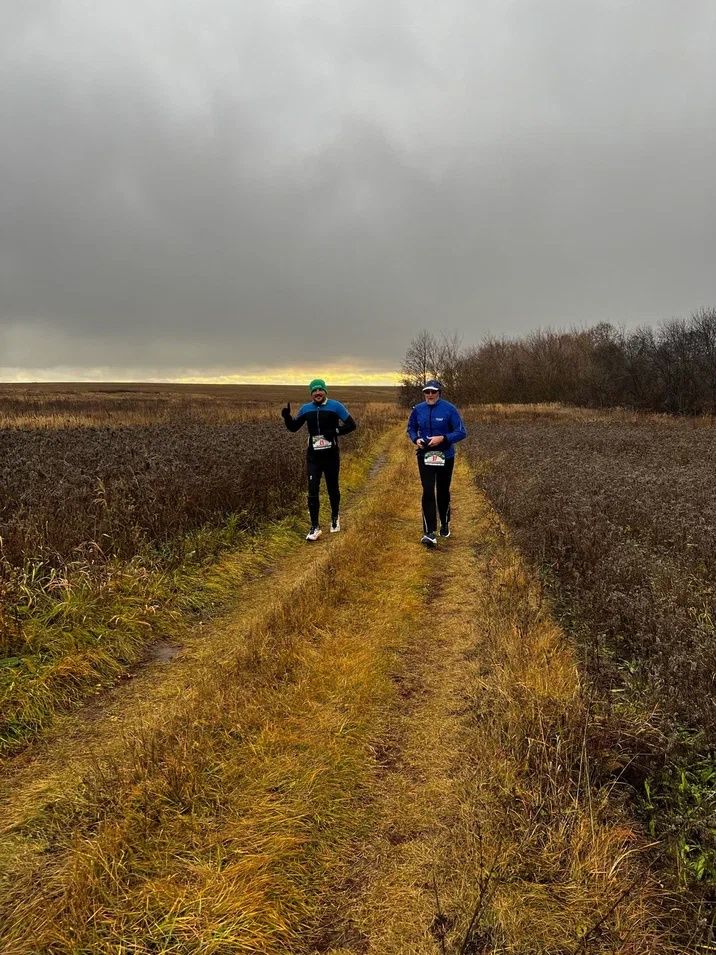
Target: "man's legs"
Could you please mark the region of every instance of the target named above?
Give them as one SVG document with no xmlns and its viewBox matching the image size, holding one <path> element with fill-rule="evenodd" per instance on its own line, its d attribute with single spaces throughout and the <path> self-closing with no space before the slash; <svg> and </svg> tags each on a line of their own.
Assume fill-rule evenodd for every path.
<svg viewBox="0 0 716 955">
<path fill-rule="evenodd" d="M 334 450 L 327 450 L 322 453 L 327 456 L 323 461 L 323 472 L 325 476 L 326 486 L 331 508 L 331 515 L 332 523 L 335 523 L 339 516 L 340 498 L 339 476 L 340 466 L 340 456 L 338 448 Z"/>
<path fill-rule="evenodd" d="M 436 476 L 437 498 L 437 507 L 441 525 L 445 526 L 449 523 L 450 517 L 450 487 L 454 466 L 455 458 L 447 459 L 443 467 L 434 468 L 438 473 Z"/>
<path fill-rule="evenodd" d="M 338 449 L 309 453 L 307 459 L 308 487 L 308 506 L 311 524 L 312 528 L 319 527 L 320 496 L 319 498 L 321 476 L 325 474 L 326 486 L 331 507 L 332 522 L 338 518 L 340 502 L 339 473 L 340 467 L 340 457 Z"/>
<path fill-rule="evenodd" d="M 319 525 L 319 509 L 320 503 L 319 496 L 320 480 L 322 471 L 322 467 L 319 459 L 318 459 L 309 452 L 307 458 L 308 494 L 308 506 L 311 528 L 317 528 Z"/>
<path fill-rule="evenodd" d="M 417 458 L 422 487 L 422 507 L 424 530 L 425 534 L 432 535 L 436 533 L 436 498 L 435 494 L 436 480 L 436 472 L 443 468 L 425 465 L 422 454 L 419 454 Z"/>
</svg>

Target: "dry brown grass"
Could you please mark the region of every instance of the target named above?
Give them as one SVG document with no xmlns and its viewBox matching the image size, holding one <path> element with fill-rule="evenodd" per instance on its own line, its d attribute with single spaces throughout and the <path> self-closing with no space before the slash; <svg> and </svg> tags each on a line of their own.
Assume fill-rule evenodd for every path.
<svg viewBox="0 0 716 955">
<path fill-rule="evenodd" d="M 716 724 L 712 678 L 716 664 L 713 622 L 716 617 L 713 583 L 716 540 L 716 432 L 706 419 L 686 421 L 664 416 L 562 409 L 490 407 L 469 414 L 477 478 L 512 529 L 519 545 L 541 572 L 549 594 L 578 645 L 582 671 L 595 703 L 584 735 L 596 774 L 639 798 L 643 820 L 670 851 L 659 862 L 711 910 L 716 863 L 713 743 Z"/>
<path fill-rule="evenodd" d="M 545 421 L 540 410 L 534 416 L 514 410 L 472 414 L 472 432 L 480 480 L 528 555 L 545 569 L 564 610 L 578 631 L 590 679 L 602 689 L 626 690 L 645 712 L 655 711 L 663 733 L 670 736 L 674 721 L 694 732 L 705 732 L 707 745 L 716 741 L 716 722 L 712 678 L 716 663 L 713 622 L 716 616 L 713 580 L 716 573 L 716 430 L 662 417 L 580 412 Z"/>
<path fill-rule="evenodd" d="M 36 785 L 19 792 L 0 855 L 6 875 L 0 886 L 0 918 L 7 953 L 171 952 L 411 955 L 501 953 L 548 955 L 664 955 L 675 951 L 668 898 L 648 870 L 647 839 L 593 779 L 584 742 L 589 716 L 582 700 L 574 653 L 548 613 L 540 592 L 484 498 L 479 497 L 464 466 L 456 472 L 455 536 L 434 554 L 419 546 L 419 484 L 409 449 L 395 448 L 339 537 L 307 553 L 305 569 L 277 566 L 272 582 L 277 599 L 264 615 L 226 625 L 181 679 L 168 673 L 166 692 L 141 725 L 120 719 L 125 731 L 80 783 L 67 769 L 67 784 L 38 804 Z"/>
<path fill-rule="evenodd" d="M 473 798 L 478 832 L 480 884 L 484 889 L 473 935 L 489 939 L 496 952 L 678 952 L 678 946 L 669 944 L 658 910 L 665 911 L 661 887 L 648 870 L 647 838 L 611 801 L 609 789 L 595 785 L 585 744 L 589 715 L 584 706 L 574 655 L 542 603 L 539 591 L 497 527 L 485 524 L 483 567 L 488 579 L 476 622 L 482 634 L 477 665 L 480 675 L 474 700 L 475 743 L 469 756 L 473 767 L 491 765 L 491 778 L 483 778 Z"/>
<path fill-rule="evenodd" d="M 276 419 L 281 408 L 289 400 L 297 406 L 310 399 L 306 387 L 293 385 L 220 385 L 128 383 L 48 383 L 44 384 L 0 384 L 0 428 L 52 427 L 57 428 L 119 424 L 126 425 L 155 424 L 182 416 L 217 422 L 240 420 L 246 416 Z M 398 388 L 375 386 L 339 386 L 330 388 L 329 395 L 351 406 L 363 406 L 367 404 L 397 404 Z"/>
<path fill-rule="evenodd" d="M 418 588 L 405 595 L 406 577 L 392 575 L 404 543 L 396 537 L 388 550 L 381 550 L 384 498 L 390 477 L 384 475 L 361 517 L 290 585 L 269 616 L 233 645 L 228 633 L 221 651 L 221 664 L 196 673 L 191 692 L 172 702 L 112 760 L 101 760 L 80 789 L 66 792 L 42 827 L 51 854 L 31 853 L 23 859 L 15 844 L 11 885 L 5 884 L 2 913 L 7 951 L 149 951 L 252 952 L 304 951 L 311 923 L 320 921 L 323 889 L 357 833 L 365 824 L 366 776 L 373 765 L 367 743 L 371 720 L 390 686 L 384 672 L 392 641 L 407 639 L 409 625 L 420 602 Z"/>
<path fill-rule="evenodd" d="M 57 566 L 80 557 L 96 563 L 115 555 L 128 556 L 149 545 L 167 545 L 189 530 L 208 524 L 221 524 L 228 515 L 244 527 L 284 514 L 302 488 L 305 433 L 290 435 L 285 429 L 279 413 L 286 399 L 256 398 L 256 388 L 249 395 L 232 393 L 134 392 L 129 398 L 108 393 L 50 394 L 43 392 L 5 400 L 4 418 L 0 423 L 0 552 L 5 568 L 37 560 Z M 355 444 L 368 446 L 372 435 L 395 421 L 396 405 L 366 401 L 363 394 L 350 408 L 359 425 L 359 432 L 342 443 L 348 455 Z"/>
<path fill-rule="evenodd" d="M 406 765 L 388 797 L 389 843 L 398 843 L 377 856 L 383 867 L 361 912 L 372 927 L 370 952 L 523 953 L 661 953 L 681 951 L 670 932 L 679 928 L 668 913 L 671 904 L 649 869 L 648 839 L 611 799 L 612 793 L 592 780 L 584 736 L 590 718 L 583 701 L 574 652 L 541 599 L 541 592 L 486 503 L 470 494 L 464 471 L 458 470 L 456 526 L 459 539 L 451 543 L 450 563 L 432 579 L 431 608 L 448 625 L 417 646 L 413 662 L 425 692 L 409 716 L 408 739 L 399 759 Z M 442 804 L 442 815 L 435 818 L 435 804 Z M 468 527 L 469 541 L 459 541 Z"/>
<path fill-rule="evenodd" d="M 263 554 L 276 552 L 275 544 L 296 546 L 303 523 L 305 476 L 305 434 L 289 435 L 281 422 L 257 419 L 247 405 L 235 405 L 226 411 L 235 417 L 222 423 L 220 406 L 212 405 L 201 410 L 205 420 L 176 413 L 170 424 L 135 427 L 87 428 L 0 432 L 0 443 L 18 452 L 2 471 L 5 556 L 17 559 L 0 563 L 0 754 L 16 749 L 47 725 L 55 712 L 114 682 L 147 653 L 147 646 L 159 637 L 170 636 L 226 600 L 230 587 L 217 585 L 209 566 L 230 547 L 245 555 L 241 565 L 249 574 L 265 566 Z M 395 420 L 394 406 L 368 404 L 356 410 L 360 430 L 344 444 L 343 490 L 349 492 L 365 480 L 382 434 Z M 254 533 L 271 521 L 269 533 L 256 543 Z"/>
<path fill-rule="evenodd" d="M 231 513 L 245 528 L 286 512 L 301 488 L 302 444 L 286 432 L 282 423 L 244 417 L 231 423 L 200 421 L 177 417 L 170 422 L 150 425 L 0 431 L 0 448 L 3 464 L 0 474 L 0 531 L 3 560 L 16 567 L 33 558 L 59 565 L 81 556 L 98 563 L 113 555 L 127 557 L 148 546 L 166 543 L 200 526 L 220 523 Z"/>
</svg>

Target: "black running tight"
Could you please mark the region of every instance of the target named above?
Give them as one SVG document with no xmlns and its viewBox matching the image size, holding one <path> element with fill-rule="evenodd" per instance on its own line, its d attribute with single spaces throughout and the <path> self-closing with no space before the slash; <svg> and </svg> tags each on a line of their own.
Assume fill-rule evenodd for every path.
<svg viewBox="0 0 716 955">
<path fill-rule="evenodd" d="M 319 524 L 319 508 L 320 504 L 319 495 L 321 476 L 325 476 L 326 487 L 330 502 L 332 519 L 336 519 L 339 513 L 340 497 L 339 479 L 340 457 L 338 447 L 319 451 L 309 450 L 307 457 L 308 491 L 308 504 L 311 526 L 316 528 Z"/>
<path fill-rule="evenodd" d="M 455 458 L 446 459 L 444 466 L 433 466 L 424 464 L 423 453 L 418 453 L 417 459 L 423 491 L 422 496 L 422 508 L 424 529 L 424 533 L 435 533 L 437 529 L 437 515 L 442 525 L 450 521 L 450 488 Z"/>
</svg>

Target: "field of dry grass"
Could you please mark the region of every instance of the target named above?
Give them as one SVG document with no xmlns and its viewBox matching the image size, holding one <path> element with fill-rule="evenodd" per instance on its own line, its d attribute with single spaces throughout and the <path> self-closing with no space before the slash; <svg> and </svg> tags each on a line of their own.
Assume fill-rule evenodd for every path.
<svg viewBox="0 0 716 955">
<path fill-rule="evenodd" d="M 675 953 L 681 903 L 649 873 L 648 840 L 592 781 L 583 742 L 585 719 L 574 653 L 542 604 L 536 586 L 464 466 L 456 474 L 455 536 L 435 554 L 420 548 L 415 465 L 398 428 L 386 434 L 384 462 L 347 513 L 346 532 L 320 546 L 278 558 L 269 581 L 239 586 L 234 608 L 165 669 L 163 678 L 128 687 L 90 723 L 68 720 L 61 740 L 33 760 L 10 765 L 2 799 L 0 913 L 6 951 L 15 955 L 33 952 L 162 952 L 370 955 L 488 953 Z"/>
<path fill-rule="evenodd" d="M 172 391 L 150 398 L 135 392 L 130 406 L 112 396 L 80 394 L 40 393 L 33 398 L 44 405 L 39 424 L 0 428 L 0 541 L 0 753 L 20 747 L 60 709 L 116 681 L 147 652 L 145 647 L 220 604 L 226 594 L 206 579 L 205 569 L 229 547 L 243 552 L 246 573 L 255 573 L 278 548 L 299 537 L 304 509 L 305 434 L 289 435 L 279 416 L 280 406 L 260 407 L 243 402 L 244 394 L 192 395 Z M 396 419 L 393 405 L 355 402 L 350 406 L 360 430 L 344 442 L 344 488 L 348 491 L 372 460 L 376 438 Z M 93 420 L 68 424 L 78 415 L 108 417 L 102 425 Z M 269 524 L 270 540 L 256 544 L 256 532 Z M 19 420 L 27 419 L 27 398 L 15 411 Z"/>
<path fill-rule="evenodd" d="M 21 551 L 22 561 L 4 563 L 3 624 L 8 653 L 1 661 L 5 750 L 0 781 L 0 949 L 10 955 L 105 953 L 254 953 L 258 955 L 665 955 L 708 951 L 707 895 L 667 876 L 664 838 L 636 820 L 624 795 L 624 778 L 637 763 L 629 742 L 663 740 L 677 709 L 645 712 L 647 696 L 616 694 L 605 709 L 593 690 L 616 691 L 621 660 L 600 636 L 599 683 L 584 641 L 589 618 L 577 616 L 577 588 L 550 596 L 537 567 L 548 551 L 529 550 L 535 519 L 552 528 L 560 512 L 539 510 L 558 501 L 574 523 L 569 494 L 579 485 L 574 473 L 541 501 L 534 494 L 554 458 L 556 475 L 569 474 L 570 446 L 582 460 L 598 426 L 611 459 L 629 445 L 619 430 L 643 426 L 626 416 L 583 416 L 552 407 L 482 411 L 472 416 L 473 437 L 456 470 L 452 537 L 432 553 L 420 547 L 419 480 L 396 406 L 347 400 L 361 426 L 344 461 L 344 530 L 308 547 L 303 539 L 302 468 L 292 492 L 250 528 L 236 518 L 236 503 L 201 522 L 142 538 L 136 552 L 86 550 L 51 562 Z M 154 474 L 171 483 L 176 471 L 195 495 L 211 481 L 218 434 L 270 434 L 266 411 L 226 397 L 193 395 L 188 407 L 176 394 L 106 398 L 140 405 L 74 406 L 74 425 L 60 424 L 68 397 L 47 392 L 35 429 L 6 427 L 3 436 L 71 449 L 117 428 L 141 461 L 155 451 L 169 463 Z M 267 501 L 283 473 L 278 465 L 260 478 Z M 169 447 L 154 439 L 163 428 L 179 436 Z M 295 455 L 288 433 L 279 432 L 281 448 Z M 127 475 L 127 457 L 116 455 L 117 475 Z"/>
<path fill-rule="evenodd" d="M 306 387 L 292 385 L 221 385 L 130 383 L 44 383 L 40 384 L 0 384 L 0 428 L 51 427 L 58 428 L 110 424 L 155 424 L 181 416 L 219 423 L 250 417 L 275 418 L 288 400 L 297 406 L 310 399 Z M 397 403 L 398 389 L 385 386 L 339 386 L 330 388 L 330 396 L 350 406 L 371 404 L 390 405 Z"/>
<path fill-rule="evenodd" d="M 131 555 L 145 545 L 173 541 L 186 531 L 234 515 L 248 525 L 283 512 L 302 486 L 301 459 L 306 436 L 287 434 L 279 413 L 287 399 L 296 406 L 307 398 L 306 389 L 238 386 L 222 390 L 210 385 L 194 393 L 187 388 L 113 391 L 9 391 L 0 391 L 0 534 L 2 558 L 16 566 L 29 557 L 62 564 L 80 549 L 91 549 L 96 556 Z M 371 400 L 381 390 L 353 388 L 343 396 L 366 430 L 375 429 L 393 406 Z M 344 449 L 350 452 L 353 440 L 346 440 Z"/>
<path fill-rule="evenodd" d="M 654 834 L 670 843 L 681 879 L 702 886 L 705 901 L 712 902 L 716 884 L 715 765 L 713 755 L 716 740 L 716 627 L 716 429 L 711 418 L 689 420 L 612 411 L 600 413 L 560 407 L 477 408 L 468 416 L 477 478 L 513 532 L 517 543 L 540 571 L 549 596 L 579 647 L 581 664 L 596 704 L 611 729 L 592 724 L 593 748 L 601 751 L 601 768 L 637 795 Z"/>
</svg>

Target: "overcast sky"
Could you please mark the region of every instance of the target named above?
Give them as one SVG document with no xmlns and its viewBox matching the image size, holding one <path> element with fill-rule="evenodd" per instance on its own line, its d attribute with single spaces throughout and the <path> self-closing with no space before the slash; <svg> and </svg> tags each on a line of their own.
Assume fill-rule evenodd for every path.
<svg viewBox="0 0 716 955">
<path fill-rule="evenodd" d="M 716 2 L 709 0 L 268 0 L 0 0 L 0 377 L 5 378 L 295 378 L 320 370 L 345 380 L 392 374 L 410 339 L 421 328 L 459 332 L 467 344 L 490 333 L 514 335 L 543 326 L 655 323 L 716 304 Z"/>
</svg>

